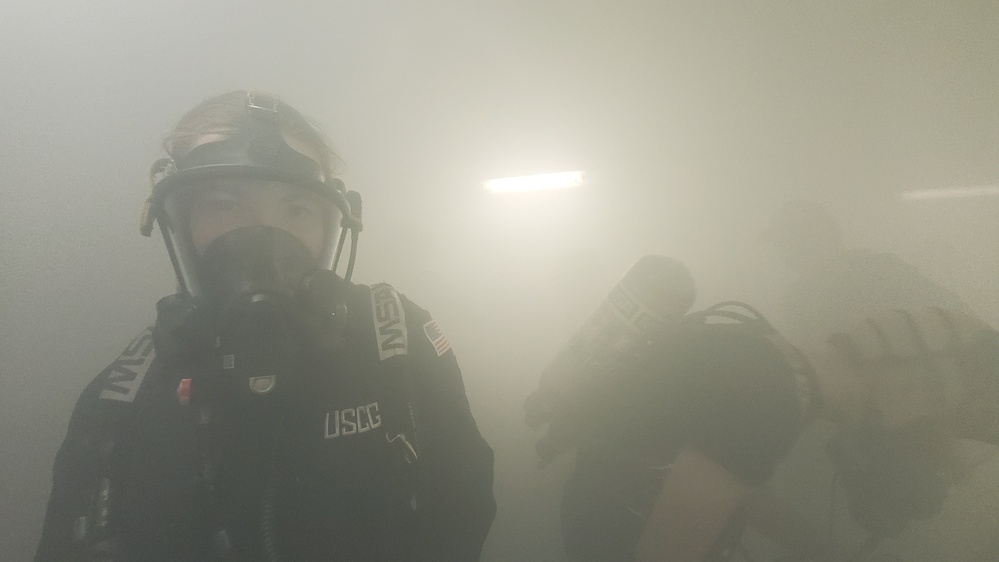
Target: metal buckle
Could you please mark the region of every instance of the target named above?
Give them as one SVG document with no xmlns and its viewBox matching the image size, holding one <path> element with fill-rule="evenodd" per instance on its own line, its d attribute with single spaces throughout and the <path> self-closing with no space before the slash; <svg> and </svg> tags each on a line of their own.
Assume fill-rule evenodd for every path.
<svg viewBox="0 0 999 562">
<path fill-rule="evenodd" d="M 246 108 L 248 112 L 257 116 L 276 119 L 278 115 L 278 101 L 274 97 L 253 91 L 248 91 L 246 99 Z"/>
<path fill-rule="evenodd" d="M 403 458 L 407 464 L 414 464 L 418 459 L 418 455 L 415 449 L 403 433 L 396 434 L 394 437 L 390 437 L 387 432 L 385 435 L 386 439 L 389 443 L 401 442 L 402 447 Z"/>
<path fill-rule="evenodd" d="M 172 158 L 167 157 L 165 158 L 160 158 L 153 163 L 150 170 L 150 179 L 153 187 L 167 177 L 179 172 L 175 162 Z"/>
</svg>

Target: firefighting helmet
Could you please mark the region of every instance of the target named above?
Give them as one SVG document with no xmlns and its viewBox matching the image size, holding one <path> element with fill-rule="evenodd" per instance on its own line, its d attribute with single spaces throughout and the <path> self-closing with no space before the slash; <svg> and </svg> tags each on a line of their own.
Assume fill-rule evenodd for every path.
<svg viewBox="0 0 999 562">
<path fill-rule="evenodd" d="M 349 231 L 352 235 L 350 257 L 345 278 L 349 279 L 355 258 L 357 235 L 361 228 L 361 202 L 359 193 L 347 190 L 340 179 L 328 176 L 320 163 L 289 146 L 282 130 L 279 118 L 283 105 L 272 97 L 252 91 L 247 93 L 245 108 L 249 117 L 239 129 L 222 139 L 201 144 L 182 157 L 160 159 L 154 163 L 150 172 L 152 192 L 143 209 L 140 232 L 149 237 L 155 221 L 159 225 L 182 292 L 198 297 L 204 292 L 197 268 L 197 255 L 190 236 L 182 194 L 203 185 L 205 181 L 221 178 L 242 178 L 281 182 L 320 194 L 331 202 L 324 242 L 317 265 L 319 269 L 336 270 Z"/>
</svg>

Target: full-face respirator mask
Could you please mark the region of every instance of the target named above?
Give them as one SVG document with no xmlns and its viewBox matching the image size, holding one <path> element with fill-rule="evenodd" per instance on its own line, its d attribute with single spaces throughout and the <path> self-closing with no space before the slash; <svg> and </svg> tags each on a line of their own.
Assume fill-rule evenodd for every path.
<svg viewBox="0 0 999 562">
<path fill-rule="evenodd" d="M 233 134 L 198 145 L 183 157 L 159 159 L 151 168 L 152 193 L 144 209 L 141 232 L 150 236 L 154 222 L 158 223 L 179 284 L 179 293 L 159 301 L 156 336 L 157 352 L 162 356 L 214 349 L 221 369 L 236 372 L 249 370 L 227 380 L 238 380 L 242 390 L 265 395 L 275 386 L 275 376 L 296 354 L 304 336 L 317 336 L 326 344 L 336 341 L 347 310 L 337 296 L 337 288 L 350 279 L 354 264 L 360 223 L 360 194 L 347 191 L 341 179 L 327 177 L 323 165 L 288 145 L 279 116 L 283 106 L 272 98 L 251 92 L 247 94 L 245 118 Z M 323 242 L 317 255 L 292 233 L 266 224 L 243 225 L 218 236 L 201 248 L 196 248 L 189 223 L 195 193 L 219 181 L 275 182 L 319 196 L 323 201 Z M 342 278 L 335 273 L 349 233 L 351 237 L 347 269 Z"/>
</svg>

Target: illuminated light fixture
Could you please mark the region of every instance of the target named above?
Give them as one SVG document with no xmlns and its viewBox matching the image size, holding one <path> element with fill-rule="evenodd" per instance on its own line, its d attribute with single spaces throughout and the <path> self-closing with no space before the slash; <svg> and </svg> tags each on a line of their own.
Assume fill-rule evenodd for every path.
<svg viewBox="0 0 999 562">
<path fill-rule="evenodd" d="M 491 193 L 515 193 L 543 191 L 578 187 L 583 184 L 584 171 L 572 171 L 494 179 L 484 182 L 484 188 Z"/>
<path fill-rule="evenodd" d="M 991 185 L 989 186 L 980 186 L 958 187 L 935 189 L 926 189 L 910 191 L 902 193 L 902 198 L 908 200 L 929 200 L 978 197 L 999 196 L 999 185 Z"/>
</svg>

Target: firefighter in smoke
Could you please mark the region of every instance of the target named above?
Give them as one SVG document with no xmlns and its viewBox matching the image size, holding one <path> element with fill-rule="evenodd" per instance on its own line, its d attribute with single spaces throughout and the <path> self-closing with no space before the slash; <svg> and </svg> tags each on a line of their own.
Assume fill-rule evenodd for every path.
<svg viewBox="0 0 999 562">
<path fill-rule="evenodd" d="M 800 351 L 786 342 L 761 315 L 742 303 L 722 303 L 703 311 L 684 314 L 693 301 L 693 282 L 681 264 L 658 256 L 641 259 L 544 372 L 538 390 L 526 401 L 528 424 L 549 426 L 537 445 L 543 466 L 565 452 L 576 452 L 576 467 L 565 487 L 562 509 L 563 537 L 567 556 L 572 561 L 665 560 L 677 561 L 728 560 L 747 555 L 739 541 L 747 523 L 780 540 L 790 529 L 775 529 L 758 506 L 758 492 L 803 427 L 822 416 L 841 428 L 828 451 L 841 473 L 852 516 L 869 532 L 869 543 L 855 550 L 823 542 L 824 537 L 795 537 L 800 560 L 864 560 L 881 540 L 939 509 L 946 490 L 963 469 L 953 447 L 958 437 L 999 442 L 999 337 L 993 329 L 966 313 L 938 309 L 880 312 L 853 329 L 833 335 L 827 344 Z"/>
<path fill-rule="evenodd" d="M 136 338 L 119 358 L 87 386 L 78 401 L 53 469 L 53 488 L 35 561 L 98 560 L 130 561 L 183 560 L 476 560 L 496 511 L 492 490 L 493 452 L 481 436 L 470 411 L 454 352 L 430 315 L 386 284 L 367 286 L 350 282 L 360 223 L 360 197 L 333 175 L 335 156 L 319 130 L 293 108 L 268 94 L 237 91 L 209 99 L 187 113 L 164 144 L 168 156 L 152 166 L 153 190 L 143 216 L 144 235 L 158 222 L 179 282 L 179 292 L 158 302 L 156 324 Z M 335 273 L 348 240 L 350 249 L 344 276 Z"/>
<path fill-rule="evenodd" d="M 782 293 L 781 306 L 773 318 L 784 336 L 803 349 L 824 343 L 830 334 L 847 331 L 880 310 L 894 309 L 911 310 L 929 307 L 965 312 L 970 310 L 957 294 L 893 253 L 872 251 L 852 245 L 830 209 L 819 201 L 790 200 L 774 212 L 760 241 L 785 264 L 795 277 Z M 891 552 L 908 560 L 971 560 L 999 530 L 999 520 L 993 517 L 974 517 L 974 513 L 986 514 L 996 510 L 999 494 L 994 493 L 996 477 L 996 447 L 966 440 L 959 444 L 958 456 L 969 457 L 968 465 L 975 465 L 951 491 L 942 514 L 913 526 L 909 530 L 883 542 L 878 553 Z M 842 474 L 827 453 L 837 429 L 829 420 L 818 420 L 803 431 L 787 458 L 783 461 L 769 487 L 796 513 L 781 515 L 787 520 L 796 520 L 799 527 L 811 526 L 839 541 L 860 544 L 865 540 L 866 530 L 852 518 L 843 499 Z M 779 502 L 773 502 L 775 516 L 779 510 Z"/>
<path fill-rule="evenodd" d="M 969 311 L 960 297 L 893 253 L 872 251 L 847 245 L 841 226 L 828 208 L 820 202 L 808 200 L 792 200 L 780 207 L 770 219 L 768 227 L 761 236 L 761 242 L 794 274 L 794 278 L 781 297 L 781 328 L 792 341 L 806 345 L 819 342 L 831 333 L 848 329 L 874 312 L 885 309 L 909 309 L 932 306 L 955 310 Z"/>
</svg>

